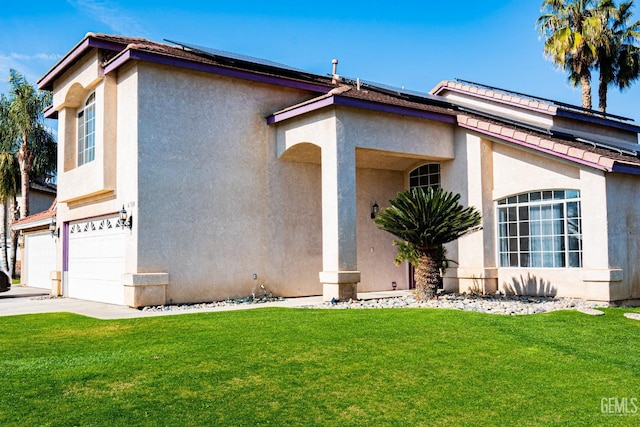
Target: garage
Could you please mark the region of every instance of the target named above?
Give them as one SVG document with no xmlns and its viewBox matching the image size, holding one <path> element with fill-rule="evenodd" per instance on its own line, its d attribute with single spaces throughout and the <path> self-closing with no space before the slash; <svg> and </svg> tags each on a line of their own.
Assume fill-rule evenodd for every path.
<svg viewBox="0 0 640 427">
<path fill-rule="evenodd" d="M 118 223 L 118 217 L 113 217 L 93 219 L 70 223 L 68 239 L 68 257 L 66 277 L 67 289 L 67 297 L 122 305 L 124 304 L 124 288 L 122 280 L 122 276 L 125 271 L 125 240 L 126 232 Z"/>
<path fill-rule="evenodd" d="M 24 250 L 22 267 L 22 283 L 26 286 L 50 290 L 51 286 L 50 273 L 56 269 L 56 241 L 48 230 L 47 230 L 43 232 L 24 234 Z"/>
</svg>

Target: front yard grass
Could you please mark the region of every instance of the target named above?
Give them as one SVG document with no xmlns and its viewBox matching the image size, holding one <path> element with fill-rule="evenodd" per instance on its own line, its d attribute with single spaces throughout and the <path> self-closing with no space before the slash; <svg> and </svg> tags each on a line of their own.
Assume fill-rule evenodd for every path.
<svg viewBox="0 0 640 427">
<path fill-rule="evenodd" d="M 435 309 L 322 310 L 265 308 L 254 310 L 195 314 L 113 321 L 102 321 L 65 313 L 0 317 L 0 426 L 66 426 L 275 425 L 333 426 L 568 425 L 638 425 L 640 417 L 640 395 L 640 322 L 624 318 L 623 312 L 640 310 L 605 309 L 606 316 L 593 317 L 572 311 L 514 317 Z"/>
</svg>

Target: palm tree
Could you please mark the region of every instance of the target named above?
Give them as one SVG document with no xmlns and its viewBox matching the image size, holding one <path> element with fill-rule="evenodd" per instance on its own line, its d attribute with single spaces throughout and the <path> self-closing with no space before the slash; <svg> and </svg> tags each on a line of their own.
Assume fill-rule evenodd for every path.
<svg viewBox="0 0 640 427">
<path fill-rule="evenodd" d="M 640 37 L 640 21 L 631 23 L 632 11 L 634 0 L 623 2 L 618 6 L 611 0 L 601 0 L 597 8 L 603 30 L 597 42 L 597 59 L 596 66 L 599 70 L 599 110 L 605 113 L 607 106 L 607 95 L 608 87 L 612 84 L 616 84 L 620 90 L 627 88 L 640 77 L 640 48 L 638 44 Z"/>
<path fill-rule="evenodd" d="M 46 131 L 43 122 L 43 110 L 51 104 L 52 96 L 50 92 L 38 91 L 26 81 L 20 73 L 12 69 L 10 73 L 9 104 L 9 118 L 19 131 L 19 146 L 17 152 L 21 175 L 21 192 L 20 217 L 23 218 L 29 215 L 29 193 L 32 171 L 38 150 L 38 146 L 49 146 L 55 143 L 50 133 Z"/>
<path fill-rule="evenodd" d="M 441 278 L 440 269 L 442 265 L 442 245 L 455 240 L 468 233 L 481 229 L 481 214 L 473 207 L 464 208 L 459 202 L 461 195 L 445 191 L 440 188 L 429 188 L 425 190 L 421 188 L 415 188 L 398 194 L 397 198 L 390 201 L 391 206 L 379 213 L 375 221 L 379 228 L 389 232 L 402 240 L 398 246 L 406 250 L 407 244 L 418 254 L 418 262 L 415 271 L 415 278 L 417 295 L 419 299 L 430 299 L 435 297 L 438 284 Z"/>
<path fill-rule="evenodd" d="M 8 119 L 8 107 L 9 103 L 4 95 L 0 95 L 0 246 L 2 261 L 1 268 L 8 273 L 14 263 L 10 263 L 7 250 L 8 235 L 7 224 L 11 222 L 8 217 L 10 206 L 17 207 L 16 195 L 19 190 L 20 184 L 20 173 L 19 168 L 15 154 L 14 145 L 17 135 L 14 127 Z M 13 214 L 11 218 L 13 221 Z"/>
<path fill-rule="evenodd" d="M 11 69 L 9 98 L 0 94 L 0 203 L 5 204 L 0 209 L 0 216 L 9 215 L 10 222 L 29 215 L 29 189 L 33 180 L 51 177 L 55 174 L 57 153 L 56 143 L 50 131 L 45 127 L 42 112 L 51 102 L 51 92 L 39 92 L 25 80 L 23 76 Z M 2 248 L 3 267 L 14 277 L 15 273 L 18 233 L 9 233 L 5 226 L 6 222 L 0 218 L 0 244 Z M 7 261 L 7 239 L 10 234 L 12 250 Z M 16 195 L 19 191 L 22 195 L 19 210 Z M 9 206 L 13 207 L 12 211 L 7 210 Z"/>
<path fill-rule="evenodd" d="M 20 186 L 20 172 L 17 158 L 13 152 L 4 150 L 0 152 L 0 199 L 2 203 L 0 207 L 0 244 L 2 251 L 2 269 L 10 273 L 11 277 L 15 277 L 15 264 L 18 236 L 18 232 L 13 232 L 9 233 L 6 227 L 7 224 L 17 219 L 17 211 L 14 209 L 9 210 L 9 207 L 17 207 L 17 200 L 16 196 Z M 7 242 L 10 235 L 12 253 L 10 255 L 7 251 L 8 247 Z"/>
<path fill-rule="evenodd" d="M 596 42 L 602 30 L 602 23 L 595 11 L 595 0 L 544 0 L 541 7 L 542 14 L 536 21 L 540 37 L 545 38 L 544 45 L 544 53 L 547 58 L 569 73 L 569 81 L 575 86 L 581 85 L 582 95 L 582 107 L 592 109 L 591 90 L 591 70 L 596 61 Z"/>
</svg>

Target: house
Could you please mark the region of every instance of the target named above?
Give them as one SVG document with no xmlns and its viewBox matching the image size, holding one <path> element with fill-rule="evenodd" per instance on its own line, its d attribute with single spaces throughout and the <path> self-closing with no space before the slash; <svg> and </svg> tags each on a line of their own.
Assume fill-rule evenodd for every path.
<svg viewBox="0 0 640 427">
<path fill-rule="evenodd" d="M 59 146 L 57 223 L 60 228 L 53 288 L 70 297 L 134 306 L 219 300 L 269 292 L 288 297 L 322 294 L 325 300 L 356 298 L 356 292 L 409 288 L 409 267 L 394 265 L 395 249 L 391 235 L 378 229 L 371 218 L 374 204 L 384 208 L 399 191 L 416 186 L 439 186 L 461 194 L 463 203 L 475 206 L 483 213 L 483 230 L 447 245 L 448 257 L 458 262 L 446 272 L 444 285 L 447 290 L 559 295 L 606 301 L 632 301 L 640 298 L 639 239 L 640 224 L 638 134 L 640 127 L 627 119 L 470 82 L 444 81 L 428 95 L 338 76 L 336 60 L 331 74 L 317 75 L 272 62 L 182 43 L 166 44 L 138 38 L 89 33 L 39 80 L 39 88 L 53 91 L 53 104 L 46 116 L 58 119 Z"/>
<path fill-rule="evenodd" d="M 15 221 L 11 225 L 12 230 L 20 232 L 20 242 L 17 257 L 21 267 L 20 272 L 20 285 L 45 289 L 51 289 L 51 272 L 56 270 L 57 245 L 55 240 L 57 237 L 55 225 L 57 201 L 54 199 L 49 208 Z"/>
<path fill-rule="evenodd" d="M 55 262 L 56 246 L 47 233 L 43 233 L 43 229 L 48 229 L 49 223 L 42 225 L 43 218 L 49 218 L 44 221 L 50 221 L 51 205 L 55 206 L 56 185 L 47 181 L 36 180 L 30 183 L 29 202 L 30 210 L 33 214 L 26 218 L 10 222 L 12 212 L 20 209 L 12 203 L 1 207 L 5 209 L 6 231 L 10 229 L 20 232 L 19 245 L 16 255 L 16 274 L 20 275 L 21 284 L 48 289 L 51 285 L 49 277 L 50 272 L 55 269 Z M 11 252 L 11 240 L 7 232 L 8 239 L 6 243 L 8 253 Z M 18 205 L 22 199 L 21 192 L 17 196 Z"/>
</svg>

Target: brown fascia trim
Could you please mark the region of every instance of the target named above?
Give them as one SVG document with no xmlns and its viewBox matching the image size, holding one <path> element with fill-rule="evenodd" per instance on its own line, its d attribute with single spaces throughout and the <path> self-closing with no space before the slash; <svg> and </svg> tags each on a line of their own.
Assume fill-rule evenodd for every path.
<svg viewBox="0 0 640 427">
<path fill-rule="evenodd" d="M 114 51 L 122 51 L 127 45 L 123 43 L 108 41 L 101 39 L 89 34 L 70 51 L 43 76 L 37 82 L 39 90 L 52 90 L 54 81 L 84 55 L 88 49 L 95 48 L 104 49 Z"/>
<path fill-rule="evenodd" d="M 231 68 L 213 64 L 200 62 L 168 55 L 161 53 L 151 51 L 136 49 L 130 47 L 121 52 L 106 65 L 104 71 L 107 74 L 115 70 L 126 63 L 133 60 L 137 60 L 178 67 L 191 70 L 227 76 L 247 80 L 322 93 L 326 93 L 333 89 L 334 86 L 298 80 L 246 70 Z"/>
<path fill-rule="evenodd" d="M 43 116 L 47 119 L 57 119 L 58 117 L 58 111 L 54 109 L 53 105 L 49 105 L 43 112 Z"/>
<path fill-rule="evenodd" d="M 314 102 L 308 103 L 279 112 L 273 114 L 267 117 L 267 125 L 275 124 L 286 120 L 295 117 L 333 105 L 352 107 L 356 108 L 401 115 L 418 118 L 454 124 L 456 123 L 456 119 L 455 115 L 450 115 L 407 107 L 342 96 L 338 95 L 333 95 L 328 97 L 324 97 Z"/>
<path fill-rule="evenodd" d="M 615 161 L 613 166 L 611 172 L 617 173 L 621 173 L 635 175 L 640 175 L 640 166 L 623 163 Z"/>
</svg>

